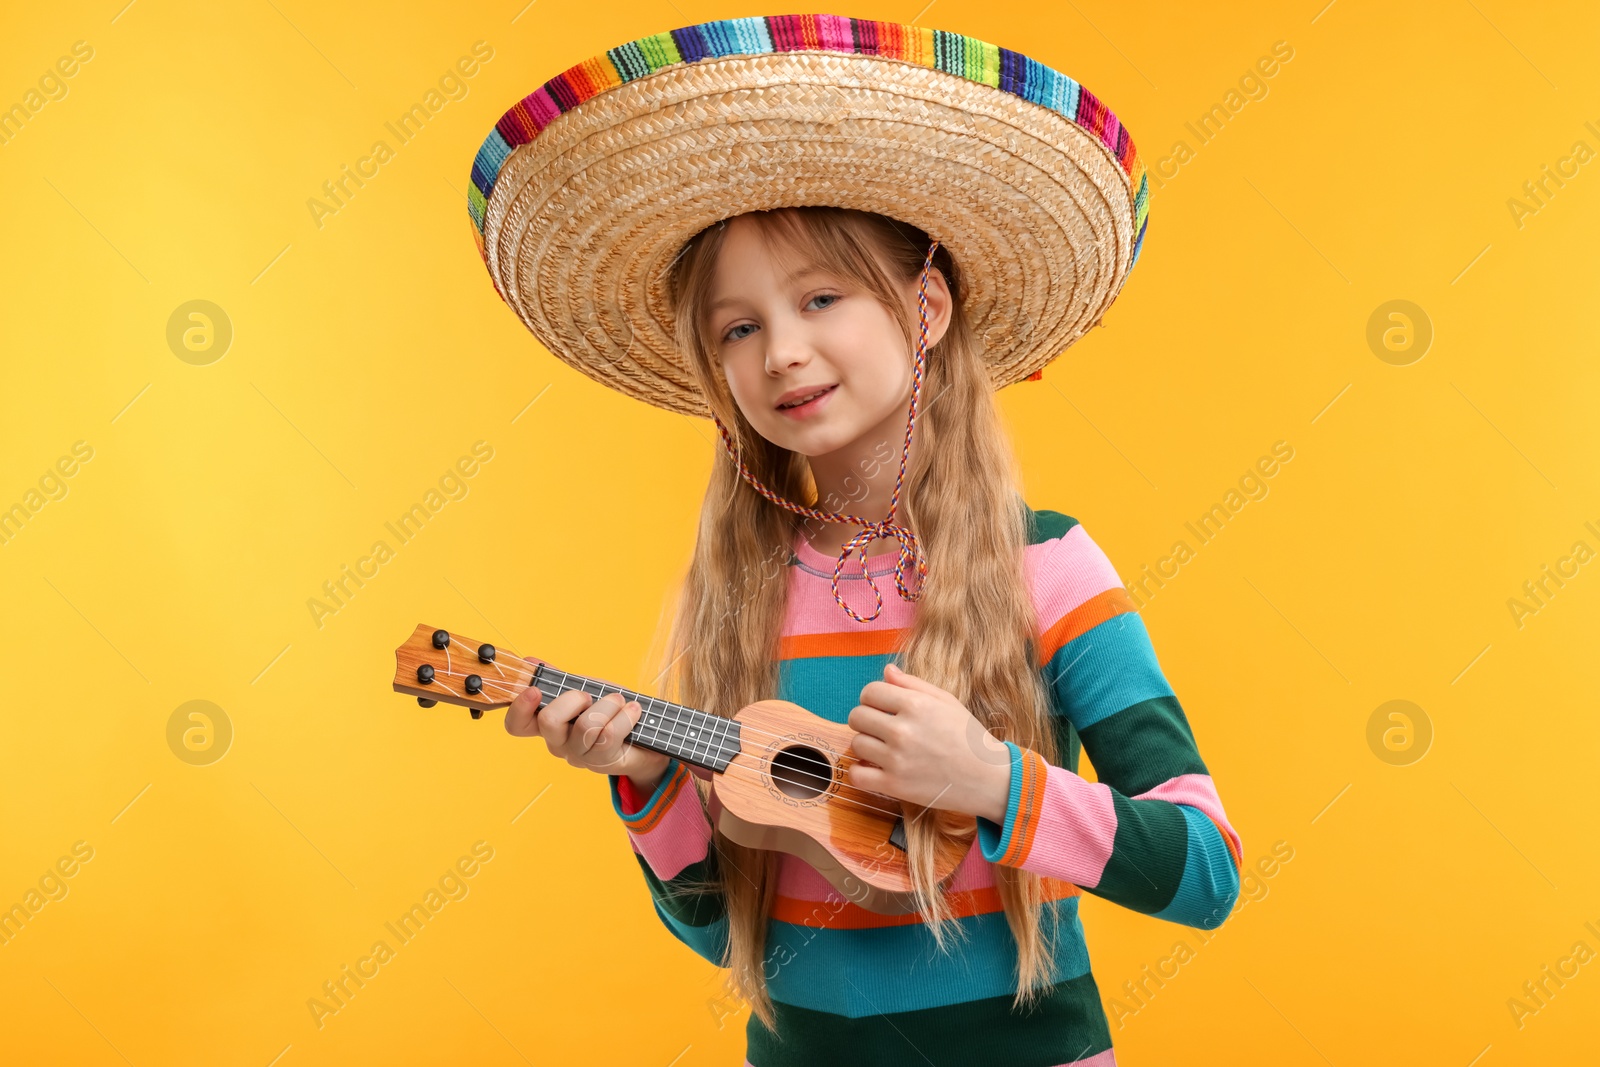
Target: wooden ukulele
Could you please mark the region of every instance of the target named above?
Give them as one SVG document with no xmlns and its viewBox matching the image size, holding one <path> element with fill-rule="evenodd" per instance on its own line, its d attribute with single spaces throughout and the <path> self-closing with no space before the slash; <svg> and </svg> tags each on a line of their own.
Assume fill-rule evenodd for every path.
<svg viewBox="0 0 1600 1067">
<path fill-rule="evenodd" d="M 506 707 L 525 689 L 538 687 L 542 706 L 569 689 L 597 697 L 616 692 L 641 704 L 641 716 L 625 741 L 709 771 L 720 809 L 716 827 L 731 840 L 748 847 L 788 852 L 807 861 L 852 903 L 882 914 L 903 914 L 916 910 L 906 855 L 905 821 L 900 801 L 850 785 L 844 770 L 857 759 L 848 753 L 854 732 L 848 725 L 829 722 L 788 701 L 761 700 L 726 718 L 646 696 L 606 682 L 559 670 L 538 659 L 523 657 L 424 624 L 396 652 L 395 691 L 416 696 L 424 708 L 441 702 L 468 707 L 476 720 L 487 710 Z M 936 879 L 942 883 L 957 868 L 971 844 L 941 836 L 935 864 Z"/>
</svg>

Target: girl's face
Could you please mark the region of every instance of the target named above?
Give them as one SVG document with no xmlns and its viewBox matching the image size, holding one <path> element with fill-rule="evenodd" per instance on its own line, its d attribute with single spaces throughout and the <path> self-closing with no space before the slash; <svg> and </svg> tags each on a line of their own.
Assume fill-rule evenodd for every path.
<svg viewBox="0 0 1600 1067">
<path fill-rule="evenodd" d="M 709 300 L 709 335 L 735 401 L 754 429 L 774 445 L 814 458 L 856 445 L 872 450 L 881 440 L 896 448 L 903 440 L 912 384 L 912 361 L 895 318 L 871 294 L 830 271 L 809 269 L 789 278 L 792 263 L 768 253 L 753 220 L 737 217 L 730 221 L 720 249 Z M 951 296 L 940 272 L 930 271 L 927 289 L 929 349 L 941 338 L 949 320 Z M 916 321 L 918 278 L 903 285 L 901 294 Z M 823 394 L 797 406 L 784 406 L 815 393 Z"/>
</svg>

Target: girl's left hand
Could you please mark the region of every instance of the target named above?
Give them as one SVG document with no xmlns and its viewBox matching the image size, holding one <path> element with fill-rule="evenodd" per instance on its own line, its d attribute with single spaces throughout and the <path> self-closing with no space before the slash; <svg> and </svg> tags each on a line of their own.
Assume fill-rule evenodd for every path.
<svg viewBox="0 0 1600 1067">
<path fill-rule="evenodd" d="M 860 693 L 860 704 L 851 711 L 847 722 L 857 733 L 850 752 L 871 764 L 855 763 L 849 767 L 849 781 L 856 787 L 921 806 L 952 810 L 1004 822 L 1010 783 L 1010 759 L 1008 749 L 981 725 L 961 701 L 947 691 L 890 663 L 886 665 L 884 681 L 869 682 Z"/>
</svg>

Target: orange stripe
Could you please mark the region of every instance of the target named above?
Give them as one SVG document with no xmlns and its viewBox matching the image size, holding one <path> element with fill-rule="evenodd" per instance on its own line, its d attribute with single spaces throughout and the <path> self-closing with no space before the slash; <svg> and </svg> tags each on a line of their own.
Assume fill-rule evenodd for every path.
<svg viewBox="0 0 1600 1067">
<path fill-rule="evenodd" d="M 899 650 L 906 631 L 901 628 L 874 631 L 792 635 L 781 638 L 778 659 L 788 659 L 893 653 Z"/>
<path fill-rule="evenodd" d="M 1106 620 L 1136 609 L 1125 588 L 1118 586 L 1098 594 L 1069 611 L 1041 634 L 1039 665 L 1043 667 L 1062 646 Z"/>
<path fill-rule="evenodd" d="M 640 821 L 627 823 L 628 828 L 632 833 L 641 834 L 650 831 L 663 819 L 678 793 L 683 787 L 689 776 L 684 764 L 679 763 L 673 777 L 655 807 Z"/>
<path fill-rule="evenodd" d="M 999 862 L 1007 866 L 1020 867 L 1025 861 L 1032 844 L 1042 800 L 1042 758 L 1031 750 L 1024 748 L 1022 752 L 1022 764 L 1023 776 L 1016 822 L 1013 827 L 1011 844 Z"/>
<path fill-rule="evenodd" d="M 1019 822 L 1014 832 L 1013 849 L 1014 859 L 1010 861 L 1013 866 L 1022 867 L 1030 854 L 1042 813 L 1042 804 L 1047 774 L 1046 766 L 1042 757 L 1030 749 L 1023 749 L 1024 763 L 1030 772 L 1025 778 L 1027 792 L 1019 802 Z"/>
<path fill-rule="evenodd" d="M 921 914 L 886 915 L 873 912 L 852 903 L 839 901 L 827 902 L 775 896 L 770 918 L 781 922 L 821 929 L 858 929 L 915 925 L 923 922 Z M 952 892 L 948 897 L 952 915 L 959 918 L 1002 911 L 1002 905 L 996 887 Z M 1046 901 L 1080 895 L 1081 890 L 1073 884 L 1045 877 L 1042 881 Z"/>
</svg>

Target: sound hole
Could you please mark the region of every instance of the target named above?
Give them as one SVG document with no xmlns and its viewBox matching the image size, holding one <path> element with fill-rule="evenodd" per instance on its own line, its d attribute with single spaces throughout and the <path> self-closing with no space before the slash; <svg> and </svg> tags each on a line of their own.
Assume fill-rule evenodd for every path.
<svg viewBox="0 0 1600 1067">
<path fill-rule="evenodd" d="M 823 753 L 812 747 L 800 745 L 783 749 L 771 760 L 771 773 L 775 783 L 782 792 L 791 797 L 802 800 L 814 798 L 827 790 L 832 781 L 832 767 Z"/>
</svg>

